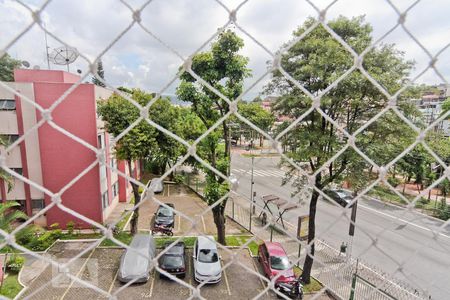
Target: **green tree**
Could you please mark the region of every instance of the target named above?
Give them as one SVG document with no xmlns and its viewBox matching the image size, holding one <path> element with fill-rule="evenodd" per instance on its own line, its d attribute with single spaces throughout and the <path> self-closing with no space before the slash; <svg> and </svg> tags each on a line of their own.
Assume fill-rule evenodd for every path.
<svg viewBox="0 0 450 300">
<path fill-rule="evenodd" d="M 219 34 L 218 38 L 212 45 L 211 51 L 197 53 L 192 60 L 192 70 L 205 81 L 218 90 L 229 99 L 234 99 L 242 93 L 244 79 L 250 76 L 249 68 L 247 70 L 248 59 L 238 54 L 239 50 L 244 46 L 243 40 L 232 31 L 228 30 Z M 184 72 L 176 93 L 181 100 L 192 103 L 192 110 L 204 124 L 205 128 L 209 128 L 221 118 L 229 112 L 229 104 L 206 87 L 198 83 L 188 72 Z M 216 130 L 206 137 L 203 143 L 204 147 L 204 158 L 214 168 L 227 175 L 230 162 L 229 142 L 230 130 L 227 120 L 222 123 L 221 129 Z M 227 193 L 229 187 L 224 180 L 213 172 L 205 168 L 207 184 L 205 190 L 205 197 L 209 205 L 213 205 Z M 212 209 L 219 242 L 225 245 L 225 213 L 226 199 Z M 223 152 L 219 146 L 220 137 L 226 142 Z"/>
<path fill-rule="evenodd" d="M 274 115 L 270 112 L 264 109 L 259 103 L 255 102 L 246 103 L 248 102 L 239 102 L 238 107 L 239 113 L 244 117 L 250 121 L 255 125 L 267 133 L 271 129 L 276 119 Z M 235 118 L 240 125 L 241 129 L 246 132 L 255 130 L 245 123 L 237 120 L 240 119 Z M 259 138 L 260 142 L 260 146 L 263 146 L 263 136 L 258 133 Z"/>
<path fill-rule="evenodd" d="M 158 174 L 162 174 L 166 171 L 166 167 L 172 167 L 179 156 L 183 154 L 186 150 L 184 146 L 174 139 L 161 131 L 157 129 L 155 139 L 156 139 L 157 147 L 152 151 L 151 155 L 147 157 L 147 161 L 155 168 Z M 158 99 L 151 107 L 149 113 L 149 118 L 157 124 L 174 133 L 178 132 L 180 123 L 177 121 L 180 118 L 181 108 L 172 105 L 169 99 Z M 190 125 L 189 123 L 184 123 L 183 126 L 188 129 Z"/>
<path fill-rule="evenodd" d="M 450 98 L 447 98 L 442 105 L 442 113 L 443 115 L 447 113 L 449 110 L 450 112 Z M 447 115 L 447 119 L 450 119 L 450 113 L 448 117 Z"/>
<path fill-rule="evenodd" d="M 2 169 L 0 169 L 0 184 L 2 184 L 6 183 L 8 192 L 11 191 L 14 185 L 14 178 L 8 173 Z M 5 147 L 9 145 L 9 143 L 5 135 L 0 135 L 0 147 Z"/>
<path fill-rule="evenodd" d="M 327 119 L 315 109 L 283 138 L 289 157 L 299 165 L 303 166 L 308 165 L 307 170 L 315 172 L 326 163 L 326 171 L 318 172 L 313 179 L 314 187 L 320 190 L 331 183 L 340 183 L 348 172 L 368 172 L 352 166 L 360 165 L 362 158 L 352 150 L 345 151 L 331 163 L 327 163 L 340 149 L 346 145 L 347 139 L 328 118 L 338 123 L 349 133 L 354 132 L 387 105 L 388 99 L 357 70 L 351 73 L 342 81 L 321 98 L 320 108 L 327 115 Z M 329 86 L 353 65 L 354 60 L 347 50 L 322 27 L 318 27 L 282 55 L 281 66 L 313 95 L 317 96 Z M 402 53 L 396 50 L 393 45 L 383 45 L 370 51 L 364 56 L 363 66 L 371 76 L 392 93 L 398 90 L 409 73 L 412 63 L 403 61 Z M 268 92 L 273 92 L 280 95 L 273 108 L 283 115 L 296 119 L 311 107 L 312 100 L 279 72 L 274 72 L 272 80 L 267 87 Z M 329 26 L 359 54 L 372 43 L 372 27 L 360 17 L 350 19 L 340 17 L 329 22 Z M 315 188 L 310 198 L 308 243 L 311 247 L 303 266 L 302 280 L 309 284 L 315 249 L 314 243 L 315 235 L 316 210 L 319 193 Z M 374 138 L 376 126 L 369 126 L 356 141 L 364 153 L 365 147 L 370 145 L 365 139 L 372 139 L 374 143 L 385 143 L 385 139 L 393 140 L 395 136 L 408 135 L 395 127 L 384 135 L 384 139 Z M 309 19 L 294 32 L 294 37 L 300 36 L 314 23 L 314 19 Z M 289 164 L 290 169 L 285 176 L 292 175 L 296 170 Z M 385 117 L 394 120 L 395 116 L 391 113 Z M 350 178 L 356 178 L 358 174 L 350 174 Z M 398 99 L 398 105 L 402 106 L 402 99 Z M 298 183 L 297 188 L 304 187 Z M 381 162 L 389 158 L 379 159 Z M 414 137 L 408 139 L 413 141 Z"/>
<path fill-rule="evenodd" d="M 7 53 L 0 57 L 0 81 L 6 81 L 11 82 L 9 81 L 14 81 L 14 69 L 15 69 L 21 66 L 21 61 L 13 58 L 8 54 Z"/>
<path fill-rule="evenodd" d="M 20 204 L 14 201 L 7 201 L 3 203 L 0 203 L 0 229 L 1 229 L 7 232 L 11 232 L 12 226 L 13 223 L 19 220 L 26 220 L 28 217 L 25 213 L 15 208 L 20 207 Z"/>
<path fill-rule="evenodd" d="M 117 159 L 126 161 L 129 169 L 129 176 L 135 179 L 132 170 L 132 164 L 133 162 L 142 160 L 149 156 L 152 151 L 156 148 L 156 129 L 145 121 L 141 121 L 118 141 L 115 146 L 115 155 Z M 105 127 L 106 131 L 116 137 L 131 125 L 140 115 L 140 110 L 124 98 L 117 94 L 113 94 L 109 99 L 98 101 L 98 112 L 105 123 Z M 133 89 L 131 95 L 132 99 L 144 107 L 152 98 L 151 95 L 137 89 Z M 137 234 L 137 225 L 139 214 L 139 206 L 134 211 L 134 213 L 130 223 L 131 227 L 130 231 L 132 235 Z M 140 204 L 139 186 L 130 180 L 136 205 Z"/>
<path fill-rule="evenodd" d="M 104 80 L 105 79 L 104 74 L 104 72 L 102 60 L 99 60 L 97 64 L 97 74 L 100 78 Z M 105 87 L 106 85 L 95 76 L 93 76 L 92 79 L 92 83 L 98 86 Z"/>
</svg>

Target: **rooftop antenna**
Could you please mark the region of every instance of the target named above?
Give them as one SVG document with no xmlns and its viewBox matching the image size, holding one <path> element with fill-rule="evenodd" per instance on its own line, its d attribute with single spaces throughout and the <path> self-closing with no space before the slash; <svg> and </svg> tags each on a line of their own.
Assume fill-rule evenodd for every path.
<svg viewBox="0 0 450 300">
<path fill-rule="evenodd" d="M 53 64 L 60 65 L 67 65 L 67 71 L 70 72 L 69 65 L 75 61 L 78 58 L 79 54 L 76 48 L 72 47 L 64 46 L 56 48 L 50 53 L 49 58 L 49 59 Z"/>
<path fill-rule="evenodd" d="M 46 29 L 45 22 L 42 22 L 42 23 L 44 30 L 45 43 L 46 49 L 46 56 L 48 68 L 48 70 L 52 69 L 50 68 L 49 53 L 49 48 L 48 44 L 47 33 Z"/>
</svg>

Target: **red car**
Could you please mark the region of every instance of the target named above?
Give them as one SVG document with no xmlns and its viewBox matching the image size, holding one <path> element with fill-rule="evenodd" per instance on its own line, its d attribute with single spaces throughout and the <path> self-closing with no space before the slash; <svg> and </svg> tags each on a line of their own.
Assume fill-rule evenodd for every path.
<svg viewBox="0 0 450 300">
<path fill-rule="evenodd" d="M 274 242 L 265 242 L 259 246 L 258 251 L 258 258 L 262 265 L 264 270 L 265 276 L 271 279 L 280 273 L 282 274 L 276 279 L 276 283 L 290 283 L 296 281 L 295 275 L 286 253 L 280 243 Z"/>
</svg>

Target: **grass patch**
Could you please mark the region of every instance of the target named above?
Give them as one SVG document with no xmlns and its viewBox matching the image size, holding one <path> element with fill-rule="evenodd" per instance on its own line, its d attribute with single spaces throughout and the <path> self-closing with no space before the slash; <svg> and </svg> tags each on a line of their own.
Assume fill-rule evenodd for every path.
<svg viewBox="0 0 450 300">
<path fill-rule="evenodd" d="M 130 233 L 122 231 L 117 234 L 114 235 L 114 238 L 127 245 L 128 245 L 131 243 L 132 237 Z M 105 247 L 115 247 L 120 246 L 116 244 L 116 243 L 109 239 L 104 239 L 100 245 L 100 246 Z"/>
<path fill-rule="evenodd" d="M 391 202 L 405 205 L 408 203 L 398 196 L 398 195 L 388 188 L 380 186 L 374 186 L 367 194 L 371 196 L 381 200 L 385 202 Z M 408 195 L 404 195 L 407 199 L 410 198 Z"/>
<path fill-rule="evenodd" d="M 303 286 L 303 291 L 306 293 L 314 293 L 320 291 L 323 287 L 315 278 L 311 276 L 311 280 L 310 284 L 304 285 Z M 294 272 L 296 277 L 300 277 L 302 273 L 302 269 L 296 266 L 294 266 Z"/>
<path fill-rule="evenodd" d="M 23 287 L 20 284 L 18 280 L 18 274 L 12 273 L 6 273 L 9 275 L 5 278 L 4 279 L 3 284 L 0 290 L 0 295 L 7 297 L 11 299 L 15 298 L 17 294 L 21 291 Z"/>
<path fill-rule="evenodd" d="M 116 225 L 117 230 L 122 231 L 124 228 L 126 224 L 131 216 L 133 212 L 131 211 L 124 211 L 121 216 L 121 219 Z"/>
<path fill-rule="evenodd" d="M 244 244 L 254 236 L 248 235 L 228 235 L 230 236 L 226 236 L 226 240 L 227 246 L 240 246 Z M 251 241 L 247 246 L 253 255 L 256 256 L 258 253 L 258 243 L 254 241 Z"/>
</svg>

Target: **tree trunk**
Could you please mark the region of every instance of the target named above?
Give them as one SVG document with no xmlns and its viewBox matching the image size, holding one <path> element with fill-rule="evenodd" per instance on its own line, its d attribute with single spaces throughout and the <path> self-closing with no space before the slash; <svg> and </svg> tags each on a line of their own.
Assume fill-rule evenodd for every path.
<svg viewBox="0 0 450 300">
<path fill-rule="evenodd" d="M 263 147 L 263 135 L 260 134 L 260 138 L 259 136 L 260 140 L 260 147 Z"/>
<path fill-rule="evenodd" d="M 138 207 L 134 209 L 134 213 L 130 222 L 130 233 L 133 237 L 138 231 L 138 225 L 139 211 L 139 207 Z M 140 200 L 139 188 L 138 185 L 133 182 L 130 182 L 132 188 L 135 201 L 135 205 L 139 204 Z M 132 162 L 130 158 L 129 160 L 127 160 L 130 176 L 130 177 L 134 178 L 134 175 L 132 171 Z"/>
<path fill-rule="evenodd" d="M 214 220 L 217 230 L 217 238 L 219 243 L 223 245 L 226 245 L 225 232 L 225 220 L 224 209 L 222 209 L 222 205 L 219 205 L 213 208 L 213 216 Z"/>
<path fill-rule="evenodd" d="M 314 260 L 315 246 L 314 242 L 315 236 L 315 219 L 318 197 L 319 199 L 319 193 L 314 190 L 311 196 L 310 205 L 309 218 L 308 239 L 308 243 L 310 246 L 310 251 L 307 255 L 303 267 L 303 271 L 301 277 L 301 281 L 306 284 L 309 284 L 311 281 L 311 272 Z M 316 176 L 316 180 L 315 184 L 318 188 L 321 177 L 320 174 Z"/>
</svg>

